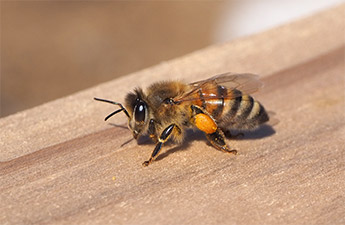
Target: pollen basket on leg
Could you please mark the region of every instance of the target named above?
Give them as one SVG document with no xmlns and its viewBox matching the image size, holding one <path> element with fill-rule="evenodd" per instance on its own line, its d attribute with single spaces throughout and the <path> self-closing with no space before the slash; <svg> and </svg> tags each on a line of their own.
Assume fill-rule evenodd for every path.
<svg viewBox="0 0 345 225">
<path fill-rule="evenodd" d="M 199 129 L 204 132 L 208 134 L 214 133 L 217 129 L 217 126 L 213 119 L 209 116 L 205 114 L 201 113 L 194 116 L 194 118 L 195 122 L 194 122 L 198 129 Z"/>
</svg>

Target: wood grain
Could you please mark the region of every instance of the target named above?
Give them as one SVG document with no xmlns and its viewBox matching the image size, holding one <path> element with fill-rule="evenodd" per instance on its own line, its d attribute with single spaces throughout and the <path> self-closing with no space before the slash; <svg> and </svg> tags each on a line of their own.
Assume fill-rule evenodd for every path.
<svg viewBox="0 0 345 225">
<path fill-rule="evenodd" d="M 344 171 L 345 167 L 344 152 L 345 123 L 344 118 L 345 101 L 344 96 L 344 52 L 345 48 L 343 15 L 345 4 L 308 18 L 253 36 L 220 45 L 213 46 L 188 55 L 66 97 L 8 117 L 1 119 L 0 190 L 0 224 L 201 224 L 345 224 L 344 194 L 345 186 Z M 254 132 L 247 132 L 242 140 L 228 140 L 229 144 L 240 152 L 237 156 L 231 156 L 218 151 L 207 145 L 204 136 L 199 132 L 190 132 L 183 145 L 178 147 L 169 142 L 155 163 L 145 168 L 140 164 L 149 157 L 154 146 L 146 139 L 141 139 L 139 144 L 131 140 L 131 133 L 125 128 L 126 120 L 124 115 L 115 116 L 108 124 L 101 120 L 113 110 L 113 106 L 92 101 L 94 96 L 122 101 L 127 91 L 138 85 L 146 86 L 152 82 L 166 77 L 194 81 L 225 71 L 261 73 L 266 87 L 256 96 L 269 111 L 274 111 L 278 123 L 271 126 L 267 125 Z"/>
</svg>

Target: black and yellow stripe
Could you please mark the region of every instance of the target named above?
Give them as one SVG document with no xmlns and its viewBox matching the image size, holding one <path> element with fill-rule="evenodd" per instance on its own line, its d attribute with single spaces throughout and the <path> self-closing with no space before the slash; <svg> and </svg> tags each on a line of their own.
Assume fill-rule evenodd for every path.
<svg viewBox="0 0 345 225">
<path fill-rule="evenodd" d="M 244 94 L 239 90 L 235 89 L 233 90 L 229 90 L 223 86 L 218 85 L 208 90 L 217 90 L 217 93 L 210 93 L 200 88 L 197 93 L 199 99 L 198 104 L 202 109 L 206 110 L 219 125 L 220 127 L 230 129 L 232 128 L 237 129 L 252 129 L 265 122 L 268 121 L 268 116 L 265 110 L 261 104 L 253 99 L 250 95 Z"/>
<path fill-rule="evenodd" d="M 231 94 L 238 97 L 230 100 L 226 100 L 224 105 L 223 114 L 219 122 L 219 126 L 224 128 L 231 129 L 231 128 L 236 129 L 252 129 L 265 122 L 268 121 L 268 116 L 264 108 L 260 103 L 256 101 L 249 95 L 243 94 L 238 90 L 233 90 Z"/>
<path fill-rule="evenodd" d="M 232 119 L 236 115 L 241 104 L 242 98 L 242 93 L 238 90 L 233 90 L 231 94 L 234 96 L 238 96 L 234 98 L 229 100 L 226 100 L 224 106 L 223 113 L 223 117 L 227 119 Z"/>
<path fill-rule="evenodd" d="M 219 97 L 219 101 L 217 105 L 217 108 L 212 112 L 212 116 L 216 119 L 217 119 L 222 115 L 224 107 L 224 99 L 227 98 L 228 94 L 227 92 L 227 88 L 219 85 L 217 85 L 217 94 Z"/>
</svg>

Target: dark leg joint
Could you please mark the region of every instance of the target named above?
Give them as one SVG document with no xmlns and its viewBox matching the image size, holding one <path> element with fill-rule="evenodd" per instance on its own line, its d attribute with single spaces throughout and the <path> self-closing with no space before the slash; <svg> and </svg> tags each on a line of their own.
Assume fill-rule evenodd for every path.
<svg viewBox="0 0 345 225">
<path fill-rule="evenodd" d="M 195 115 L 202 113 L 204 113 L 200 108 L 194 105 L 192 105 L 191 108 Z"/>
<path fill-rule="evenodd" d="M 217 129 L 217 131 L 213 133 L 209 134 L 206 135 L 211 144 L 218 149 L 224 152 L 235 154 L 237 154 L 237 150 L 233 150 L 229 149 L 229 148 L 226 144 L 224 139 L 224 135 L 222 131 L 219 129 Z"/>
<path fill-rule="evenodd" d="M 161 141 L 165 141 L 170 135 L 172 133 L 173 129 L 175 126 L 175 124 L 172 124 L 168 126 L 162 133 L 160 137 Z"/>
<path fill-rule="evenodd" d="M 176 125 L 175 124 L 171 124 L 166 128 L 164 130 L 161 134 L 156 145 L 155 149 L 153 151 L 151 156 L 149 160 L 144 162 L 143 165 L 144 166 L 148 166 L 157 156 L 161 149 L 163 144 L 170 136 L 173 130 Z"/>
</svg>

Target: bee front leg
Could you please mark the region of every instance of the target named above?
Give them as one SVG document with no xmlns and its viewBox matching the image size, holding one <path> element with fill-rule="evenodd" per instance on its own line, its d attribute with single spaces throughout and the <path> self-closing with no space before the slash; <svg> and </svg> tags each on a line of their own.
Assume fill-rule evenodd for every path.
<svg viewBox="0 0 345 225">
<path fill-rule="evenodd" d="M 163 143 L 165 143 L 168 139 L 172 133 L 173 129 L 177 126 L 175 124 L 171 124 L 166 128 L 164 130 L 161 134 L 159 138 L 158 139 L 158 143 L 156 145 L 155 149 L 153 151 L 151 156 L 149 160 L 144 162 L 143 165 L 144 166 L 148 166 L 158 155 L 162 147 Z"/>
<path fill-rule="evenodd" d="M 149 123 L 148 133 L 150 138 L 151 138 L 154 143 L 157 143 L 158 141 L 158 139 L 156 133 L 155 121 L 152 118 Z"/>
</svg>

